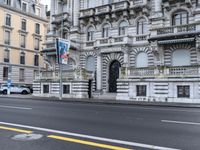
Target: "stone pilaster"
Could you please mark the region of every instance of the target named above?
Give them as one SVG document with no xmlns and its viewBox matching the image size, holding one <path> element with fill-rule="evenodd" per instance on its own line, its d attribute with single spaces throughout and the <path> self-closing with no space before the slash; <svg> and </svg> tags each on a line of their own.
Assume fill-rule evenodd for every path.
<svg viewBox="0 0 200 150">
<path fill-rule="evenodd" d="M 102 89 L 102 65 L 101 67 L 102 63 L 102 58 L 101 53 L 98 53 L 97 58 L 97 67 L 96 78 L 97 82 L 96 80 L 97 88 L 97 90 L 101 91 Z"/>
</svg>

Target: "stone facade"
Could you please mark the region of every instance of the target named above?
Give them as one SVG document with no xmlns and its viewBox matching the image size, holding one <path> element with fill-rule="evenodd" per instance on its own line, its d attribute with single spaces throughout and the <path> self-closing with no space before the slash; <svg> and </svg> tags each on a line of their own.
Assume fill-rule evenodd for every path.
<svg viewBox="0 0 200 150">
<path fill-rule="evenodd" d="M 87 76 L 83 80 L 92 80 L 92 88 L 85 85 L 85 90 L 92 90 L 92 97 L 101 98 L 108 97 L 111 95 L 118 100 L 166 101 L 173 102 L 199 102 L 200 94 L 200 69 L 199 65 L 200 61 L 199 38 L 200 28 L 200 5 L 198 0 L 187 0 L 183 1 L 177 0 L 65 0 L 62 2 L 52 0 L 51 13 L 52 11 L 51 19 L 52 23 L 51 27 L 51 31 L 48 36 L 47 47 L 44 51 L 47 63 L 52 71 L 58 69 L 56 62 L 55 47 L 49 44 L 54 43 L 55 37 L 61 36 L 70 40 L 71 42 L 69 65 L 63 66 L 67 72 L 70 70 L 75 72 L 77 67 L 85 69 Z M 63 35 L 61 35 L 61 29 L 62 17 L 64 17 L 64 26 Z M 73 85 L 70 87 L 73 92 Z"/>
<path fill-rule="evenodd" d="M 14 0 L 0 0 L 0 20 L 1 18 L 0 27 L 1 25 L 0 32 L 0 84 L 6 84 L 9 78 L 13 84 L 20 85 L 24 85 L 32 87 L 33 82 L 35 74 L 40 72 L 41 69 L 44 68 L 43 61 L 42 57 L 40 56 L 40 52 L 42 48 L 42 43 L 44 43 L 46 36 L 48 21 L 46 18 L 46 10 L 45 6 L 40 3 L 40 1 L 26 0 L 22 0 L 18 1 Z"/>
</svg>

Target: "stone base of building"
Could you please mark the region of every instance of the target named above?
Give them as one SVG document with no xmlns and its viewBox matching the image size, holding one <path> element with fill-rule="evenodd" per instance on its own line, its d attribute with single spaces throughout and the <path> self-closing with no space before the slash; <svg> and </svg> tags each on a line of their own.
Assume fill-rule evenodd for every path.
<svg viewBox="0 0 200 150">
<path fill-rule="evenodd" d="M 118 82 L 118 90 L 116 99 L 119 100 L 142 101 L 157 102 L 170 102 L 191 103 L 200 103 L 200 79 L 198 78 L 155 78 L 153 79 L 119 79 Z M 142 89 L 138 89 L 142 87 L 143 91 L 141 92 Z"/>
</svg>

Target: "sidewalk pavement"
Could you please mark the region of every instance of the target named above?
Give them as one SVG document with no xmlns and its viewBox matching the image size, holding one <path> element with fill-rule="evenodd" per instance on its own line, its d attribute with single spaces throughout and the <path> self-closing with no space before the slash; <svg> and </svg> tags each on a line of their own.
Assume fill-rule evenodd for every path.
<svg viewBox="0 0 200 150">
<path fill-rule="evenodd" d="M 119 105 L 129 105 L 146 106 L 151 106 L 168 107 L 174 107 L 191 108 L 200 108 L 200 103 L 184 103 L 160 102 L 156 102 L 138 101 L 130 101 L 124 100 L 106 99 L 83 98 L 82 99 L 72 98 L 64 98 L 61 100 L 60 101 L 58 97 L 37 97 L 30 95 L 23 95 L 17 94 L 14 94 L 10 95 L 0 95 L 0 98 L 5 98 L 24 99 L 39 100 L 54 101 L 71 102 L 88 103 L 108 104 Z"/>
</svg>

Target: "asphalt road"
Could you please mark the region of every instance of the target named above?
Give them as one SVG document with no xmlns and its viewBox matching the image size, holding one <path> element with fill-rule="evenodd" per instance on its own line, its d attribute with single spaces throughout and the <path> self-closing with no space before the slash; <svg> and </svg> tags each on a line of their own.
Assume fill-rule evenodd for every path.
<svg viewBox="0 0 200 150">
<path fill-rule="evenodd" d="M 126 150 L 130 149 L 141 150 L 151 149 L 170 150 L 176 149 L 187 150 L 200 150 L 200 109 L 195 108 L 162 107 L 127 105 L 111 105 L 68 102 L 24 99 L 0 98 L 0 150 L 98 150 L 107 149 Z M 16 138 L 16 134 L 21 136 L 21 134 L 27 135 L 21 139 Z M 31 134 L 34 134 L 33 138 L 41 135 L 40 139 L 32 139 Z"/>
</svg>

